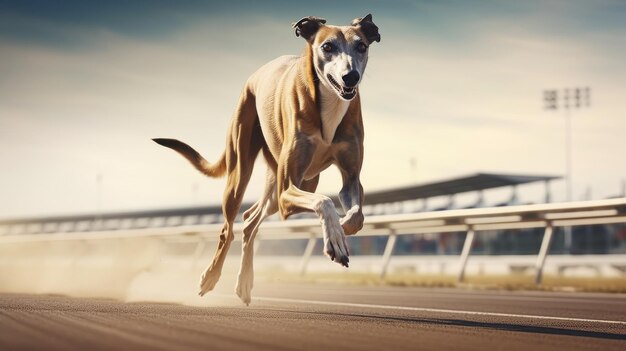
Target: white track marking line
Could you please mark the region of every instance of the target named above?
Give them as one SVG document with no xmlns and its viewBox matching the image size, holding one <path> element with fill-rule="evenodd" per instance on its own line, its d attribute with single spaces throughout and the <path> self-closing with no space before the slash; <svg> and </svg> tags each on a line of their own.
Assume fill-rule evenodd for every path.
<svg viewBox="0 0 626 351">
<path fill-rule="evenodd" d="M 436 292 L 438 293 L 421 294 L 420 297 L 425 298 L 431 296 L 439 297 L 443 294 L 450 297 L 458 297 L 463 299 L 488 300 L 498 299 L 499 300 L 529 301 L 546 302 L 561 302 L 565 301 L 573 303 L 598 304 L 606 304 L 606 301 L 597 301 L 586 298 L 575 297 L 559 295 L 550 296 L 517 295 L 513 296 L 500 294 L 496 292 L 488 293 L 470 293 L 470 294 L 458 292 Z M 350 291 L 350 295 L 367 296 L 378 296 L 382 293 L 387 297 L 392 296 L 407 297 L 407 292 L 382 291 Z M 336 296 L 338 290 L 316 290 L 316 295 Z M 623 299 L 615 301 L 613 303 L 626 304 L 626 298 L 618 296 L 610 296 L 614 299 Z"/>
<path fill-rule="evenodd" d="M 280 302 L 306 304 L 333 306 L 351 307 L 377 309 L 395 310 L 452 314 L 503 317 L 514 318 L 535 319 L 561 321 L 595 323 L 615 325 L 626 325 L 626 321 L 621 321 L 603 320 L 579 318 L 561 317 L 533 315 L 514 314 L 491 312 L 484 312 L 460 310 L 455 310 L 428 308 L 413 307 L 386 305 L 369 304 L 349 303 L 311 300 L 305 300 L 281 298 L 263 297 L 256 297 L 252 300 L 272 302 Z"/>
</svg>

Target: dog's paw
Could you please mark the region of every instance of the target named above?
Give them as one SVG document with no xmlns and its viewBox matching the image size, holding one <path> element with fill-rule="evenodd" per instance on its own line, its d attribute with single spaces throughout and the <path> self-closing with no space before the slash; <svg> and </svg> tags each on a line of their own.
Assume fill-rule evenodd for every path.
<svg viewBox="0 0 626 351">
<path fill-rule="evenodd" d="M 339 263 L 343 266 L 348 267 L 349 259 L 349 253 L 347 244 L 343 229 L 337 219 L 336 221 L 325 219 L 323 223 L 324 249 L 324 253 L 335 262 Z"/>
<path fill-rule="evenodd" d="M 199 295 L 202 296 L 208 292 L 214 289 L 215 286 L 219 280 L 221 273 L 217 270 L 213 269 L 210 267 L 202 274 L 200 282 L 200 288 Z"/>
<path fill-rule="evenodd" d="M 235 289 L 236 295 L 240 298 L 242 302 L 248 306 L 251 301 L 251 291 L 253 287 L 253 276 L 250 274 L 239 274 L 237 284 Z"/>
<path fill-rule="evenodd" d="M 340 223 L 344 231 L 345 235 L 352 235 L 356 234 L 363 227 L 364 217 L 359 205 L 354 205 L 351 209 L 347 211 L 346 215 L 341 219 Z"/>
</svg>

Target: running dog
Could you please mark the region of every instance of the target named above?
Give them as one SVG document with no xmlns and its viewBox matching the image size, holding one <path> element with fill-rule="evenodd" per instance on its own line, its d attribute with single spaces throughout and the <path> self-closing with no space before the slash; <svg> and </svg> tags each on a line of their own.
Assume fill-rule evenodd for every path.
<svg viewBox="0 0 626 351">
<path fill-rule="evenodd" d="M 363 158 L 363 140 L 364 134 L 358 86 L 362 79 L 368 59 L 369 44 L 381 41 L 378 29 L 369 15 L 356 19 L 348 26 L 326 25 L 326 20 L 316 17 L 306 17 L 293 24 L 296 36 L 307 40 L 303 56 L 282 56 L 266 64 L 249 77 L 240 96 L 227 138 L 225 150 L 216 163 L 210 163 L 187 144 L 173 139 L 152 139 L 157 143 L 172 149 L 184 156 L 197 170 L 210 177 L 227 176 L 227 182 L 222 207 L 225 220 L 216 252 L 212 262 L 201 276 L 199 296 L 213 289 L 219 279 L 227 252 L 234 237 L 233 224 L 238 212 L 258 154 L 262 153 L 268 165 L 265 188 L 262 197 L 244 213 L 243 242 L 241 264 L 235 291 L 245 304 L 250 304 L 253 281 L 253 243 L 260 224 L 266 217 L 278 212 L 283 220 L 299 212 L 313 212 L 319 216 L 322 227 L 325 254 L 339 264 L 348 267 L 349 255 L 345 235 L 353 235 L 362 228 L 364 219 L 362 211 L 363 193 L 360 177 Z M 315 193 L 320 173 L 334 163 L 339 168 L 344 184 L 338 196 L 346 216 L 340 218 L 330 197 Z"/>
</svg>

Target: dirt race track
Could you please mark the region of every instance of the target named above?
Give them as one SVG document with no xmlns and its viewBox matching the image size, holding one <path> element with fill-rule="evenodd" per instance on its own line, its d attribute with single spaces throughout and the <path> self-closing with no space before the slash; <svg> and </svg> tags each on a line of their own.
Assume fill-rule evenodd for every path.
<svg viewBox="0 0 626 351">
<path fill-rule="evenodd" d="M 205 306 L 188 306 L 170 303 L 146 302 L 123 302 L 109 299 L 68 297 L 51 295 L 0 294 L 0 350 L 300 350 L 554 350 L 626 350 L 626 295 L 566 293 L 474 291 L 456 289 L 440 289 L 291 284 L 265 282 L 254 289 L 255 298 L 249 307 L 242 305 L 232 294 L 216 293 L 219 303 L 209 299 Z"/>
</svg>

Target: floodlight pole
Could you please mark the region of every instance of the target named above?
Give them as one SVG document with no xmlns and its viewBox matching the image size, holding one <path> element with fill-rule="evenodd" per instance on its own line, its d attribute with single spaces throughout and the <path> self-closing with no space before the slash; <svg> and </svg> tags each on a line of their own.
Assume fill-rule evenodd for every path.
<svg viewBox="0 0 626 351">
<path fill-rule="evenodd" d="M 565 106 L 565 118 L 566 126 L 565 130 L 566 148 L 566 198 L 567 202 L 571 202 L 573 198 L 572 177 L 572 141 L 571 120 L 571 116 L 569 106 Z M 571 226 L 567 226 L 569 227 L 564 227 L 564 249 L 567 254 L 571 254 L 572 240 L 572 230 Z"/>
<path fill-rule="evenodd" d="M 566 148 L 565 153 L 566 151 L 566 200 L 569 202 L 573 200 L 572 187 L 572 135 L 571 116 L 568 106 L 565 110 L 565 120 L 566 126 L 565 130 Z"/>
<path fill-rule="evenodd" d="M 563 90 L 563 100 L 561 104 L 565 114 L 565 140 L 566 194 L 566 201 L 573 201 L 573 182 L 572 178 L 573 169 L 572 165 L 573 161 L 572 152 L 572 126 L 570 108 L 579 109 L 583 107 L 590 107 L 590 102 L 591 92 L 590 87 L 578 88 L 567 88 Z M 543 92 L 544 102 L 544 108 L 547 110 L 559 110 L 558 90 L 546 90 Z M 572 234 L 571 227 L 564 227 L 564 245 L 566 253 L 571 253 Z"/>
</svg>

